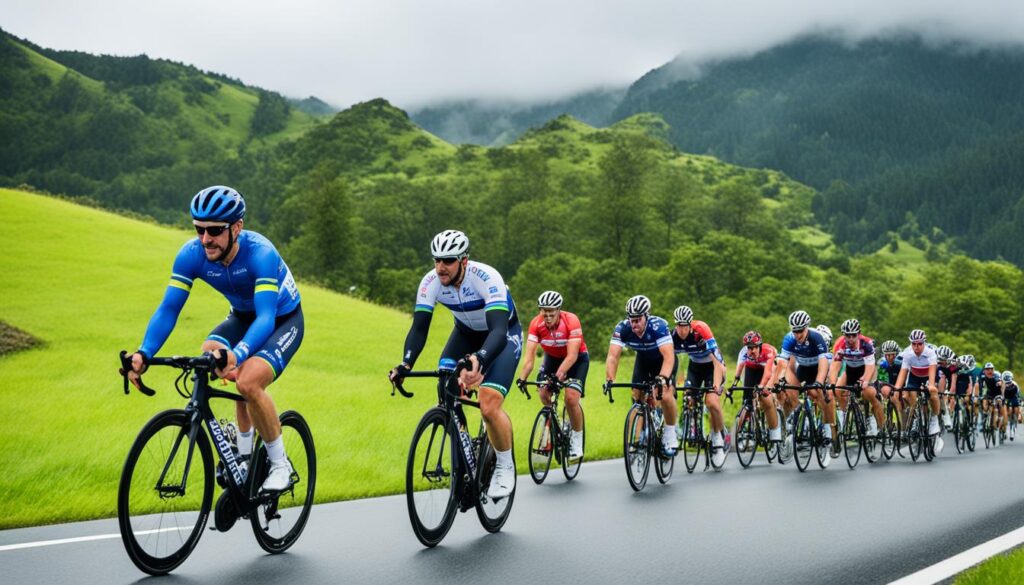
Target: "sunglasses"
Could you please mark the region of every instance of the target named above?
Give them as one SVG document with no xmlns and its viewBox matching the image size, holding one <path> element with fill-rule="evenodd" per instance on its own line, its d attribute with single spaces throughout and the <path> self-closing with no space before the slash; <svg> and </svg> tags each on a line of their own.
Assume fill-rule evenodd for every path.
<svg viewBox="0 0 1024 585">
<path fill-rule="evenodd" d="M 844 338 L 845 337 L 849 339 L 854 339 L 858 337 L 859 337 L 859 333 L 853 333 L 851 334 L 844 334 Z"/>
<path fill-rule="evenodd" d="M 445 265 L 450 265 L 455 263 L 460 259 L 456 257 L 446 257 L 444 258 L 434 258 L 434 263 L 441 263 Z"/>
<path fill-rule="evenodd" d="M 230 224 L 224 224 L 226 225 L 210 226 L 206 227 L 198 225 L 194 225 L 196 231 L 199 236 L 202 236 L 208 234 L 212 237 L 217 237 L 230 227 Z"/>
</svg>

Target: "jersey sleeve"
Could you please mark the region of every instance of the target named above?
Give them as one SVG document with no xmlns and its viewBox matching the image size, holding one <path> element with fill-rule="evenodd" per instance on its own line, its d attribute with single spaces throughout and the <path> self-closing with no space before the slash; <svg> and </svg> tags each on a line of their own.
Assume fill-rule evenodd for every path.
<svg viewBox="0 0 1024 585">
<path fill-rule="evenodd" d="M 583 339 L 583 335 L 581 323 L 578 317 L 574 313 L 563 312 L 562 314 L 565 319 L 566 326 L 568 330 L 568 339 Z"/>
<path fill-rule="evenodd" d="M 138 351 L 149 357 L 153 357 L 161 348 L 173 329 L 181 310 L 188 298 L 197 272 L 197 263 L 194 253 L 194 244 L 190 241 L 180 249 L 173 263 L 171 276 L 162 301 L 151 318 L 142 342 Z"/>
<path fill-rule="evenodd" d="M 414 312 L 423 312 L 432 313 L 436 304 L 437 296 L 440 289 L 440 282 L 435 271 L 431 270 L 426 273 L 421 281 L 416 297 Z"/>
<path fill-rule="evenodd" d="M 719 359 L 721 359 L 719 351 L 717 353 L 718 346 L 713 333 L 710 328 L 705 322 L 699 321 L 695 321 L 693 326 L 694 331 L 704 339 L 706 349 L 716 354 Z"/>
<path fill-rule="evenodd" d="M 794 350 L 796 341 L 792 333 L 787 333 L 785 336 L 781 345 L 781 350 L 778 356 L 783 359 L 789 359 L 792 355 L 792 351 Z"/>
<path fill-rule="evenodd" d="M 626 331 L 628 328 L 628 323 L 624 322 L 620 322 L 615 328 L 611 337 L 610 344 L 615 346 L 624 347 L 625 343 L 622 338 L 626 335 Z"/>
<path fill-rule="evenodd" d="M 864 363 L 867 365 L 873 365 L 876 363 L 875 356 L 875 350 L 873 342 L 870 338 L 863 338 L 861 341 L 864 358 Z"/>
<path fill-rule="evenodd" d="M 249 268 L 254 272 L 255 281 L 254 296 L 254 305 L 256 316 L 243 337 L 232 350 L 236 357 L 236 367 L 248 358 L 253 348 L 260 348 L 266 343 L 275 328 L 277 305 L 281 284 L 278 280 L 278 270 L 282 261 L 278 253 L 272 247 L 254 249 Z"/>
<path fill-rule="evenodd" d="M 531 320 L 529 325 L 527 337 L 527 341 L 536 343 L 540 343 L 539 334 L 539 327 L 541 322 L 541 318 L 542 317 L 538 316 Z"/>
<path fill-rule="evenodd" d="M 738 364 L 745 363 L 747 356 L 747 350 L 746 346 L 742 346 L 738 354 L 737 361 Z"/>
<path fill-rule="evenodd" d="M 509 312 L 510 310 L 508 298 L 509 296 L 508 290 L 501 276 L 496 272 L 481 272 L 476 273 L 478 278 L 474 279 L 474 284 L 480 297 L 484 299 L 485 303 L 484 312 L 498 310 Z"/>
<path fill-rule="evenodd" d="M 656 344 L 659 348 L 667 344 L 670 345 L 674 345 L 673 339 L 670 332 L 666 321 L 660 318 L 653 320 L 651 327 L 656 339 Z"/>
<path fill-rule="evenodd" d="M 762 346 L 763 358 L 766 364 L 770 364 L 774 362 L 776 358 L 776 352 L 775 348 L 770 345 L 766 344 Z"/>
</svg>

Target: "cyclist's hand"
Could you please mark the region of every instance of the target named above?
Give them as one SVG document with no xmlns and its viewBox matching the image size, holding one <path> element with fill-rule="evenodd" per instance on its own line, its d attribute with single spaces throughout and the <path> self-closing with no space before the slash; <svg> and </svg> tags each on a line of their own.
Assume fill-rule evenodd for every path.
<svg viewBox="0 0 1024 585">
<path fill-rule="evenodd" d="M 555 373 L 556 378 L 561 382 L 564 382 L 566 378 L 566 372 L 561 369 L 558 369 Z"/>
<path fill-rule="evenodd" d="M 213 352 L 214 357 L 219 360 L 226 356 L 227 363 L 223 369 L 216 369 L 215 372 L 218 378 L 232 380 L 235 378 L 234 371 L 236 368 L 237 358 L 234 352 L 226 349 L 215 349 Z"/>
<path fill-rule="evenodd" d="M 525 380 L 521 378 L 517 378 L 515 382 L 516 386 L 522 391 L 526 392 L 526 382 Z"/>
<path fill-rule="evenodd" d="M 139 352 L 135 352 L 131 357 L 131 361 L 132 369 L 126 373 L 130 382 L 138 389 L 140 389 L 140 377 L 148 368 L 145 357 Z"/>
<path fill-rule="evenodd" d="M 614 381 L 608 378 L 603 386 L 603 392 L 606 396 L 611 390 L 611 385 Z"/>
<path fill-rule="evenodd" d="M 460 374 L 460 383 L 464 389 L 468 389 L 476 387 L 483 381 L 484 376 L 480 370 L 480 366 L 478 358 L 475 354 L 470 354 L 469 359 L 471 365 L 470 369 L 463 370 Z"/>
<path fill-rule="evenodd" d="M 391 382 L 401 382 L 410 371 L 410 367 L 403 362 L 396 366 L 389 372 L 388 377 Z"/>
<path fill-rule="evenodd" d="M 667 388 L 669 383 L 668 379 L 664 376 L 659 375 L 654 377 L 654 382 L 658 387 L 663 388 Z"/>
</svg>

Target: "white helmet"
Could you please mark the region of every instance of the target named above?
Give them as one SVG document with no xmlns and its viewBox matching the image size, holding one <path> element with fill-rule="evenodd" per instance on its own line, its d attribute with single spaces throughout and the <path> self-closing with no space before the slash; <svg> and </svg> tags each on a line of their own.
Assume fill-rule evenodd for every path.
<svg viewBox="0 0 1024 585">
<path fill-rule="evenodd" d="M 807 328 L 810 324 L 811 318 L 806 311 L 799 310 L 792 313 L 789 317 L 789 325 L 793 331 L 798 331 Z"/>
<path fill-rule="evenodd" d="M 463 232 L 456 230 L 445 230 L 434 237 L 431 243 L 431 255 L 435 258 L 463 258 L 467 256 L 469 247 L 469 240 Z"/>
<path fill-rule="evenodd" d="M 557 309 L 561 307 L 563 303 L 563 297 L 557 291 L 545 291 L 538 297 L 538 308 L 552 308 Z"/>
<path fill-rule="evenodd" d="M 827 345 L 831 345 L 833 337 L 832 333 L 829 327 L 823 324 L 819 324 L 815 329 L 823 336 L 825 340 Z"/>
<path fill-rule="evenodd" d="M 687 306 L 678 306 L 674 312 L 674 318 L 676 323 L 686 325 L 691 323 L 693 318 L 693 313 L 691 308 Z"/>
<path fill-rule="evenodd" d="M 625 307 L 626 313 L 628 317 L 635 317 L 649 314 L 651 304 L 649 299 L 643 295 L 636 295 L 628 300 Z"/>
<path fill-rule="evenodd" d="M 923 342 L 927 340 L 925 331 L 919 329 L 915 329 L 910 332 L 908 337 L 910 342 Z"/>
</svg>

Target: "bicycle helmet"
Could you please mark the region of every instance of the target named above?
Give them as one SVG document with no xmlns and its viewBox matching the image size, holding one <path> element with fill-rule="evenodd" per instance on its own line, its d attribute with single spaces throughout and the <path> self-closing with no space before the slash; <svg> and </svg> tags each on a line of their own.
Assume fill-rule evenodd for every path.
<svg viewBox="0 0 1024 585">
<path fill-rule="evenodd" d="M 1002 378 L 1004 382 L 1013 382 L 1013 372 L 1008 370 L 1003 372 L 1002 377 Z"/>
<path fill-rule="evenodd" d="M 190 206 L 191 217 L 198 221 L 223 222 L 231 224 L 244 218 L 246 207 L 243 196 L 233 188 L 218 185 L 205 188 L 197 193 L 192 199 Z"/>
<path fill-rule="evenodd" d="M 994 369 L 994 364 L 991 362 L 986 362 L 983 369 Z"/>
<path fill-rule="evenodd" d="M 918 342 L 925 342 L 927 338 L 926 339 L 926 334 L 923 330 L 919 329 L 915 329 L 910 332 L 909 336 L 909 340 L 913 343 Z"/>
<path fill-rule="evenodd" d="M 693 313 L 691 308 L 687 306 L 678 306 L 674 312 L 674 317 L 676 324 L 689 325 L 692 321 L 693 317 Z"/>
<path fill-rule="evenodd" d="M 961 367 L 965 370 L 973 370 L 976 365 L 975 361 L 973 357 L 969 355 L 963 355 L 958 358 L 958 362 Z"/>
<path fill-rule="evenodd" d="M 861 329 L 859 321 L 856 319 L 848 319 L 842 323 L 841 328 L 841 332 L 845 335 L 855 334 L 860 333 Z"/>
<path fill-rule="evenodd" d="M 538 299 L 538 308 L 548 308 L 557 309 L 561 307 L 563 303 L 563 297 L 557 291 L 544 291 Z"/>
<path fill-rule="evenodd" d="M 469 240 L 463 232 L 456 230 L 445 230 L 434 237 L 431 243 L 431 255 L 435 258 L 451 258 L 453 257 L 461 259 L 468 255 L 469 244 Z"/>
<path fill-rule="evenodd" d="M 821 324 L 816 327 L 816 329 L 824 338 L 827 345 L 831 345 L 833 337 L 831 330 L 825 325 Z"/>
<path fill-rule="evenodd" d="M 625 310 L 628 317 L 635 317 L 649 314 L 651 304 L 649 299 L 643 295 L 637 295 L 630 298 L 625 305 Z"/>
<path fill-rule="evenodd" d="M 937 348 L 936 353 L 938 359 L 944 361 L 950 361 L 954 359 L 955 355 L 950 347 L 942 345 Z"/>
<path fill-rule="evenodd" d="M 882 354 L 900 353 L 900 348 L 898 343 L 893 340 L 887 340 L 882 344 L 881 348 Z"/>
<path fill-rule="evenodd" d="M 754 330 L 750 330 L 743 337 L 742 341 L 745 346 L 756 345 L 761 345 L 763 341 L 760 333 Z"/>
<path fill-rule="evenodd" d="M 811 321 L 811 317 L 805 311 L 799 310 L 792 313 L 789 317 L 789 324 L 792 331 L 799 331 L 808 327 Z"/>
</svg>

